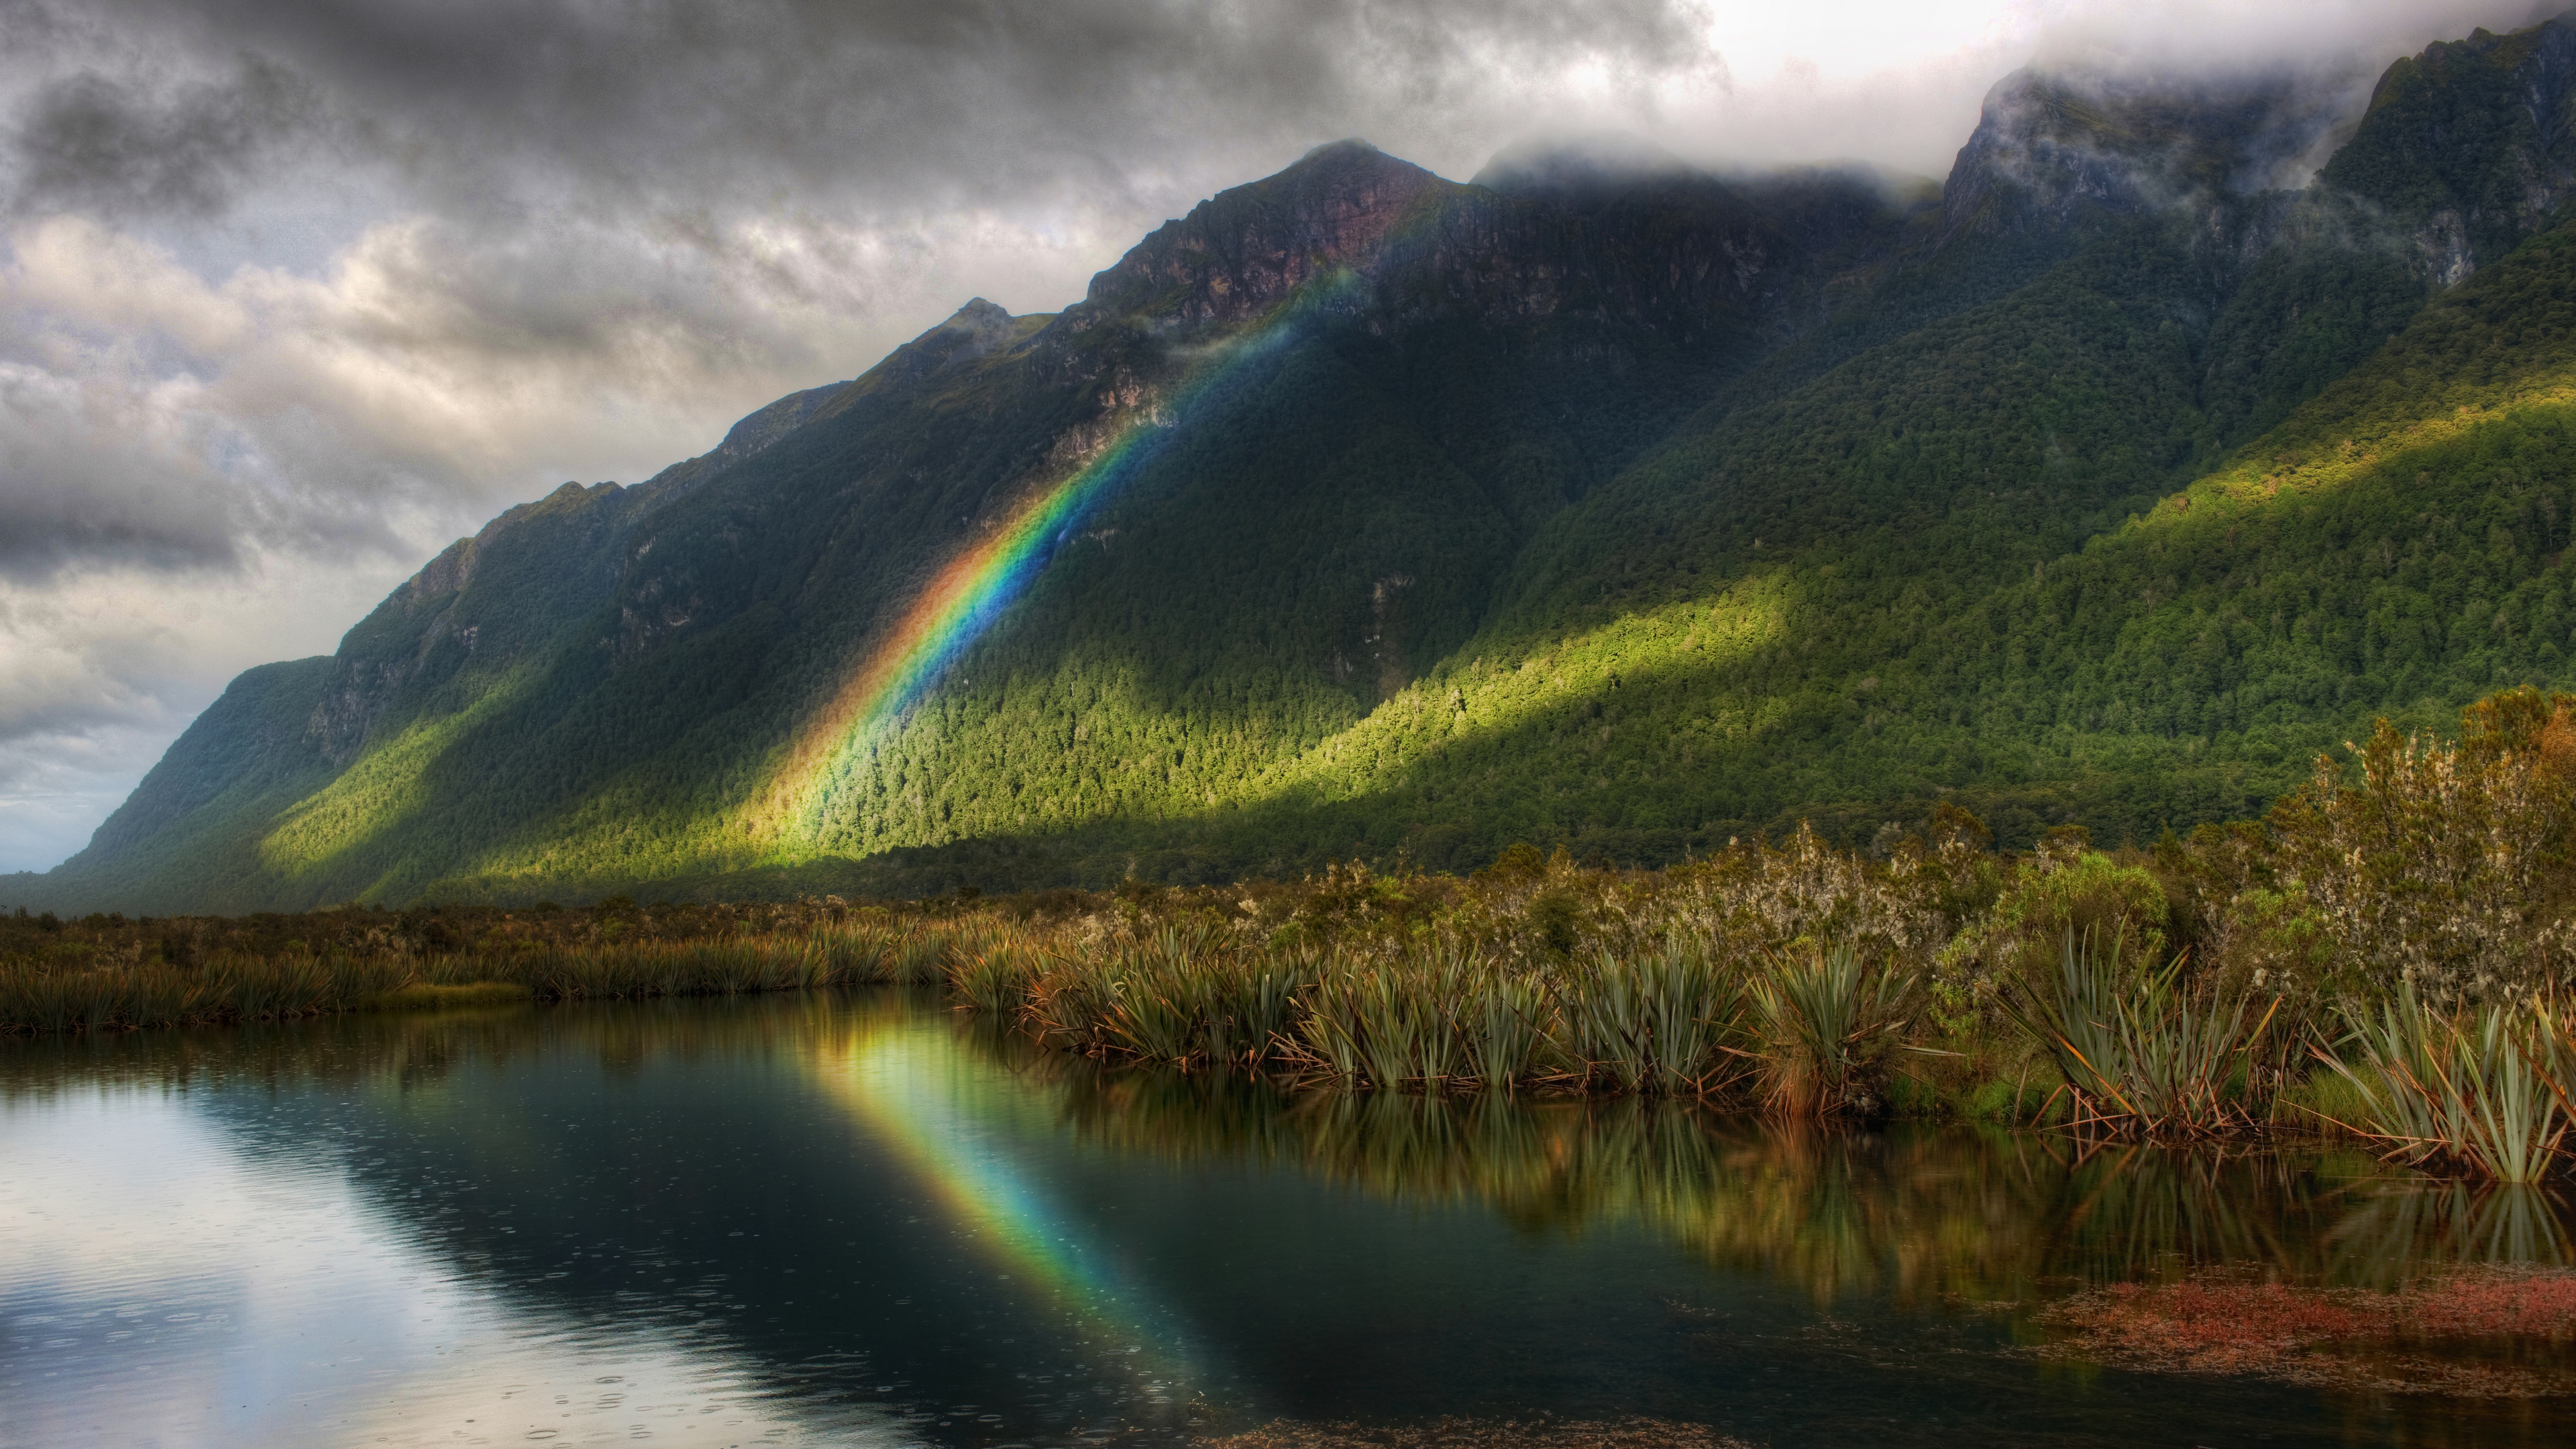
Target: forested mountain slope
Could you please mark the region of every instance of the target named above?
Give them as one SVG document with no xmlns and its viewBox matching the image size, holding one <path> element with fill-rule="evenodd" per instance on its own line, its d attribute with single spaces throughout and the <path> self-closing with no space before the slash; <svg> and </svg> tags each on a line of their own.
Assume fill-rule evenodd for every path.
<svg viewBox="0 0 2576 1449">
<path fill-rule="evenodd" d="M 2430 720 L 2503 683 L 2565 683 L 2576 620 L 2560 562 L 2576 520 L 2576 459 L 2565 452 L 2576 234 L 2556 224 L 2575 163 L 2576 29 L 2557 23 L 2399 61 L 2357 118 L 2282 77 L 2171 85 L 2027 72 L 2001 83 L 1939 194 L 1851 171 L 1718 180 L 1648 155 L 1518 154 L 1463 186 L 1346 142 L 1157 230 L 1061 315 L 1014 319 L 979 301 L 850 383 L 792 396 L 744 421 L 718 450 L 635 487 L 569 487 L 448 550 L 322 659 L 252 671 L 207 711 L 84 852 L 45 877 L 12 877 L 0 903 L 161 911 L 434 897 L 944 888 L 1285 870 L 1352 853 L 1467 866 L 1520 838 L 1649 862 L 1807 818 L 1850 838 L 1965 802 L 2011 842 L 2073 820 L 2112 840 L 2254 811 L 2375 713 Z"/>
</svg>

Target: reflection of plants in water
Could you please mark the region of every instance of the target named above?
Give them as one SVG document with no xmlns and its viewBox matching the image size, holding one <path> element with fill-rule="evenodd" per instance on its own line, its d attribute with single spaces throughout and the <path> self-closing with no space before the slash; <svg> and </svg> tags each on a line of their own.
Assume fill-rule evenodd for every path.
<svg viewBox="0 0 2576 1449">
<path fill-rule="evenodd" d="M 2527 1186 L 2495 1186 L 2463 1182 L 2425 1183 L 2397 1179 L 2351 1195 L 2352 1205 L 2326 1236 L 2331 1281 L 2382 1287 L 2397 1287 L 2408 1275 L 2452 1264 L 2526 1264 L 2576 1267 L 2576 1246 L 2571 1244 L 2565 1204 L 2554 1192 Z"/>
<path fill-rule="evenodd" d="M 406 1089 L 429 1085 L 470 1064 L 497 1067 L 566 1049 L 595 1058 L 611 1074 L 626 1074 L 659 1057 L 703 1058 L 775 1051 L 805 1055 L 822 1034 L 847 1030 L 861 1019 L 905 1014 L 907 998 L 890 991 L 752 997 L 729 1001 L 649 1001 L 592 1009 L 536 1009 L 524 1006 L 342 1016 L 315 1020 L 159 1032 L 61 1036 L 12 1042 L 0 1049 L 0 1099 L 44 1097 L 105 1086 L 185 1087 L 245 1083 L 330 1083 Z"/>
<path fill-rule="evenodd" d="M 2033 1303 L 2046 1283 L 2168 1281 L 2198 1265 L 2245 1264 L 2283 1281 L 2392 1288 L 2461 1263 L 2564 1263 L 2571 1253 L 2564 1206 L 2541 1194 L 2486 1193 L 2379 1172 L 2366 1153 L 2182 1150 L 2135 1144 L 2090 1150 L 2063 1137 L 1989 1130 L 1905 1128 L 1870 1134 L 1715 1113 L 1694 1104 L 1636 1099 L 1547 1100 L 1283 1091 L 1246 1078 L 1108 1069 L 1054 1054 L 1021 1057 L 1023 1080 L 1047 1082 L 1072 1128 L 1111 1151 L 1182 1160 L 1228 1158 L 1323 1175 L 1395 1202 L 1480 1204 L 1528 1230 L 1574 1232 L 1620 1224 L 1640 1225 L 1718 1266 L 1793 1281 L 1824 1303 L 1849 1294 Z"/>
<path fill-rule="evenodd" d="M 2378 1171 L 2366 1152 L 2180 1151 L 2133 1144 L 2090 1150 L 2062 1136 L 1906 1126 L 1874 1134 L 1720 1114 L 1692 1102 L 1286 1091 L 1243 1076 L 1108 1069 L 967 1017 L 927 1014 L 895 992 L 544 1011 L 525 1009 L 354 1017 L 301 1026 L 52 1039 L 0 1050 L 0 1098 L 39 1096 L 98 1085 L 333 1082 L 400 1094 L 456 1074 L 567 1051 L 623 1075 L 654 1060 L 765 1056 L 818 1061 L 860 1031 L 900 1026 L 1004 1071 L 978 1073 L 977 1112 L 1041 1131 L 1058 1121 L 1113 1151 L 1177 1160 L 1235 1159 L 1321 1175 L 1396 1202 L 1479 1204 L 1532 1233 L 1642 1226 L 1718 1266 L 1785 1278 L 1826 1302 L 1851 1293 L 2033 1302 L 2044 1279 L 2093 1284 L 2175 1278 L 2195 1265 L 2250 1264 L 2286 1282 L 2395 1289 L 2451 1266 L 2491 1263 L 2576 1265 L 2566 1205 L 2541 1190 L 2486 1188 Z M 502 1123 L 486 1123 L 495 1150 L 517 1151 Z"/>
</svg>

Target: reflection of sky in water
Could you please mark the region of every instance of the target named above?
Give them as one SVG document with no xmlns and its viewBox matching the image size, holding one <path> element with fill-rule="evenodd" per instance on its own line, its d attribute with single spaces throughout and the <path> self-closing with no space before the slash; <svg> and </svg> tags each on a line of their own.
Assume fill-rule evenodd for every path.
<svg viewBox="0 0 2576 1449">
<path fill-rule="evenodd" d="M 552 1321 L 417 1248 L 326 1159 L 257 1153 L 203 1119 L 183 1095 L 118 1090 L 0 1103 L 0 1399 L 0 1441 L 13 1445 L 120 1444 L 393 1445 L 648 1439 L 692 1445 L 905 1443 L 887 1415 L 857 1407 L 817 1419 L 811 1406 L 785 1402 L 721 1346 L 694 1344 L 669 1329 Z"/>
<path fill-rule="evenodd" d="M 2446 1263 L 2569 1259 L 2562 1206 L 2375 1171 L 2366 1154 L 2075 1154 L 2061 1138 L 1914 1128 L 1820 1135 L 1638 1103 L 1286 1096 L 1248 1083 L 1104 1071 L 987 1041 L 932 1004 L 886 994 L 352 1019 L 267 1031 L 147 1034 L 56 1045 L 0 1043 L 0 1444 L 283 1445 L 574 1442 L 1058 1445 L 1101 1434 L 1159 1441 L 1264 1422 L 1656 1415 L 1772 1444 L 2520 1445 L 2569 1443 L 2576 1400 L 2494 1406 L 2329 1396 L 2286 1384 L 2044 1364 L 2013 1346 L 2032 1305 L 2078 1284 L 2161 1280 L 2201 1264 L 2233 1264 L 2291 1282 L 2386 1287 Z M 2537 1347 L 2572 1373 L 2576 1349 Z"/>
</svg>

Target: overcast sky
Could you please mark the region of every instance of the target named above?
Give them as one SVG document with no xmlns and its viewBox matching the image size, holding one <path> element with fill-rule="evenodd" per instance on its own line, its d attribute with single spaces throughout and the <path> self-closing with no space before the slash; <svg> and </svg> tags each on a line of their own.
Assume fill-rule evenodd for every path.
<svg viewBox="0 0 2576 1449">
<path fill-rule="evenodd" d="M 715 443 L 733 419 L 781 393 L 853 375 L 975 294 L 1019 312 L 1059 309 L 1141 234 L 1217 189 L 1273 172 L 1316 144 L 1354 134 L 1456 179 L 1531 132 L 1625 129 L 1712 166 L 1854 158 L 1943 175 L 1992 83 L 2038 54 L 2119 57 L 2164 68 L 2296 62 L 2363 76 L 2432 40 L 2531 21 L 2529 0 L 1933 1 L 1788 5 L 1775 0 L 672 0 L 0 0 L 0 870 L 50 867 L 79 846 L 195 714 L 244 666 L 328 651 L 367 608 L 447 541 L 565 480 L 632 482 Z"/>
</svg>

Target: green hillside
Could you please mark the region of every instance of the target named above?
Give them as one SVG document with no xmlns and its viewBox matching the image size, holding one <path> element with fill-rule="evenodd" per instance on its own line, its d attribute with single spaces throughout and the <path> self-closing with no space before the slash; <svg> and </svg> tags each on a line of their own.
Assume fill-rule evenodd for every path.
<svg viewBox="0 0 2576 1449">
<path fill-rule="evenodd" d="M 2432 722 L 2504 684 L 2567 685 L 2576 624 L 2560 563 L 2576 523 L 2576 457 L 2568 454 L 2576 227 L 2560 225 L 2576 32 L 2556 23 L 2400 61 L 2318 181 L 2295 192 L 2239 184 L 2331 123 L 2274 83 L 2151 93 L 2028 73 L 2000 84 L 1940 195 L 1830 170 L 1737 180 L 1533 161 L 1457 185 L 1350 142 L 1214 199 L 1146 239 L 1064 314 L 1014 319 L 979 301 L 850 383 L 781 399 L 708 453 L 635 487 L 564 488 L 445 553 L 322 659 L 251 672 L 206 712 L 86 851 L 49 875 L 11 877 L 0 904 L 161 911 L 435 898 L 945 889 L 1290 871 L 1353 853 L 1467 867 L 1522 839 L 1622 861 L 1665 861 L 1806 818 L 1853 842 L 1958 802 L 2015 845 L 2070 821 L 2114 842 L 2258 811 L 2375 714 Z M 1069 502 L 936 631 L 906 629 L 1051 498 Z M 907 639 L 939 644 L 915 689 L 867 691 Z"/>
</svg>

